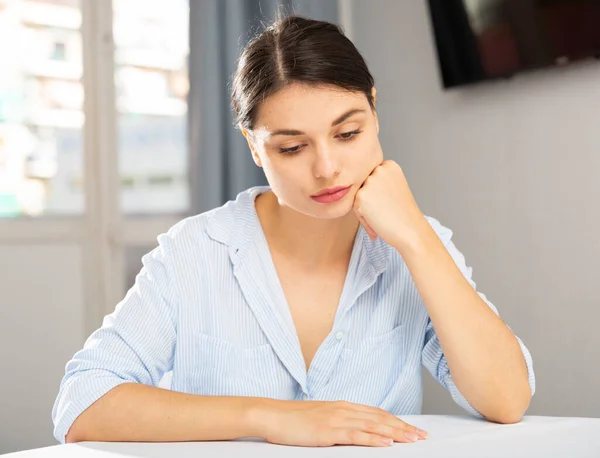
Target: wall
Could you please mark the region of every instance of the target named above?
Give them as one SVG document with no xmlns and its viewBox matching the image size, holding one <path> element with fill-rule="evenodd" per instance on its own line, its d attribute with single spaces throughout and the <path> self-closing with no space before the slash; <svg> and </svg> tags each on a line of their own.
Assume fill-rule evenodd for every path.
<svg viewBox="0 0 600 458">
<path fill-rule="evenodd" d="M 600 61 L 532 73 L 507 80 L 450 91 L 442 91 L 425 1 L 380 0 L 376 2 L 352 1 L 352 36 L 375 76 L 383 147 L 387 157 L 400 163 L 422 210 L 455 231 L 455 242 L 473 268 L 478 288 L 496 304 L 503 318 L 525 342 L 533 354 L 538 389 L 528 414 L 600 417 L 600 369 L 599 361 L 600 334 L 596 332 L 600 314 L 597 286 L 600 273 L 600 243 L 597 236 L 600 221 Z M 427 376 L 424 413 L 460 413 L 444 390 Z"/>
<path fill-rule="evenodd" d="M 52 434 L 51 410 L 66 363 L 84 342 L 81 248 L 73 244 L 0 244 L 0 360 L 2 364 L 0 376 L 0 454 L 56 444 Z"/>
</svg>

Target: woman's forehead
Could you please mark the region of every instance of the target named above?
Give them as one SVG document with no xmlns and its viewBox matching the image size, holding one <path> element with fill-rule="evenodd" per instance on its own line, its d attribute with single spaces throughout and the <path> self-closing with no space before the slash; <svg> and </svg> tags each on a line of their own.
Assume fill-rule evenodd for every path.
<svg viewBox="0 0 600 458">
<path fill-rule="evenodd" d="M 302 130 L 314 127 L 323 128 L 323 124 L 329 126 L 342 115 L 350 110 L 361 110 L 365 111 L 370 107 L 365 95 L 360 92 L 353 92 L 333 86 L 313 86 L 297 84 L 293 84 L 283 88 L 263 101 L 258 108 L 255 129 L 270 132 L 277 130 Z"/>
</svg>

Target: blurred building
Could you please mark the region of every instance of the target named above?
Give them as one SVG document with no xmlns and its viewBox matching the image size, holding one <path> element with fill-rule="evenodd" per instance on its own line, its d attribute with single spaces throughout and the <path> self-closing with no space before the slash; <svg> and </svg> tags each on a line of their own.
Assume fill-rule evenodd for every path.
<svg viewBox="0 0 600 458">
<path fill-rule="evenodd" d="M 79 0 L 0 0 L 0 135 L 0 216 L 51 214 L 81 214 L 84 209 L 83 143 L 84 103 L 82 43 L 80 30 L 82 18 Z M 188 4 L 186 0 L 168 1 L 114 0 L 115 75 L 119 162 L 123 211 L 127 213 L 175 213 L 187 209 L 189 204 L 187 170 L 186 100 L 188 89 L 187 65 L 188 47 Z"/>
</svg>

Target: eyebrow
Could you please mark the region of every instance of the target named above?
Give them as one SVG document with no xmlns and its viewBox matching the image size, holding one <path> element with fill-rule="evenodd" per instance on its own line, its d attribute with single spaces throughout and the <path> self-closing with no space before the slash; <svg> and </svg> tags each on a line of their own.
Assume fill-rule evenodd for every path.
<svg viewBox="0 0 600 458">
<path fill-rule="evenodd" d="M 331 126 L 334 127 L 340 124 L 350 117 L 356 114 L 360 113 L 364 113 L 367 111 L 363 109 L 351 109 L 334 120 Z M 288 129 L 281 129 L 273 132 L 268 135 L 271 137 L 279 135 L 292 136 L 304 135 L 304 132 L 298 130 Z"/>
</svg>

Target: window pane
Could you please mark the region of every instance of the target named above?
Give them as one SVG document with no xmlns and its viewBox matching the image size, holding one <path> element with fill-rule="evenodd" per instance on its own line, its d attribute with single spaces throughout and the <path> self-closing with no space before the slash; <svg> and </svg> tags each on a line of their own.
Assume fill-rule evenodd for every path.
<svg viewBox="0 0 600 458">
<path fill-rule="evenodd" d="M 45 1 L 5 0 L 0 3 L 0 217 L 53 214 L 81 214 L 84 208 L 83 179 L 83 124 L 82 47 L 80 31 L 81 19 L 79 1 Z"/>
<path fill-rule="evenodd" d="M 188 35 L 189 11 L 188 0 L 113 0 L 114 11 L 115 71 L 118 116 L 118 132 L 119 164 L 121 180 L 121 209 L 128 214 L 183 213 L 189 208 L 187 120 L 188 67 L 189 41 Z"/>
</svg>

